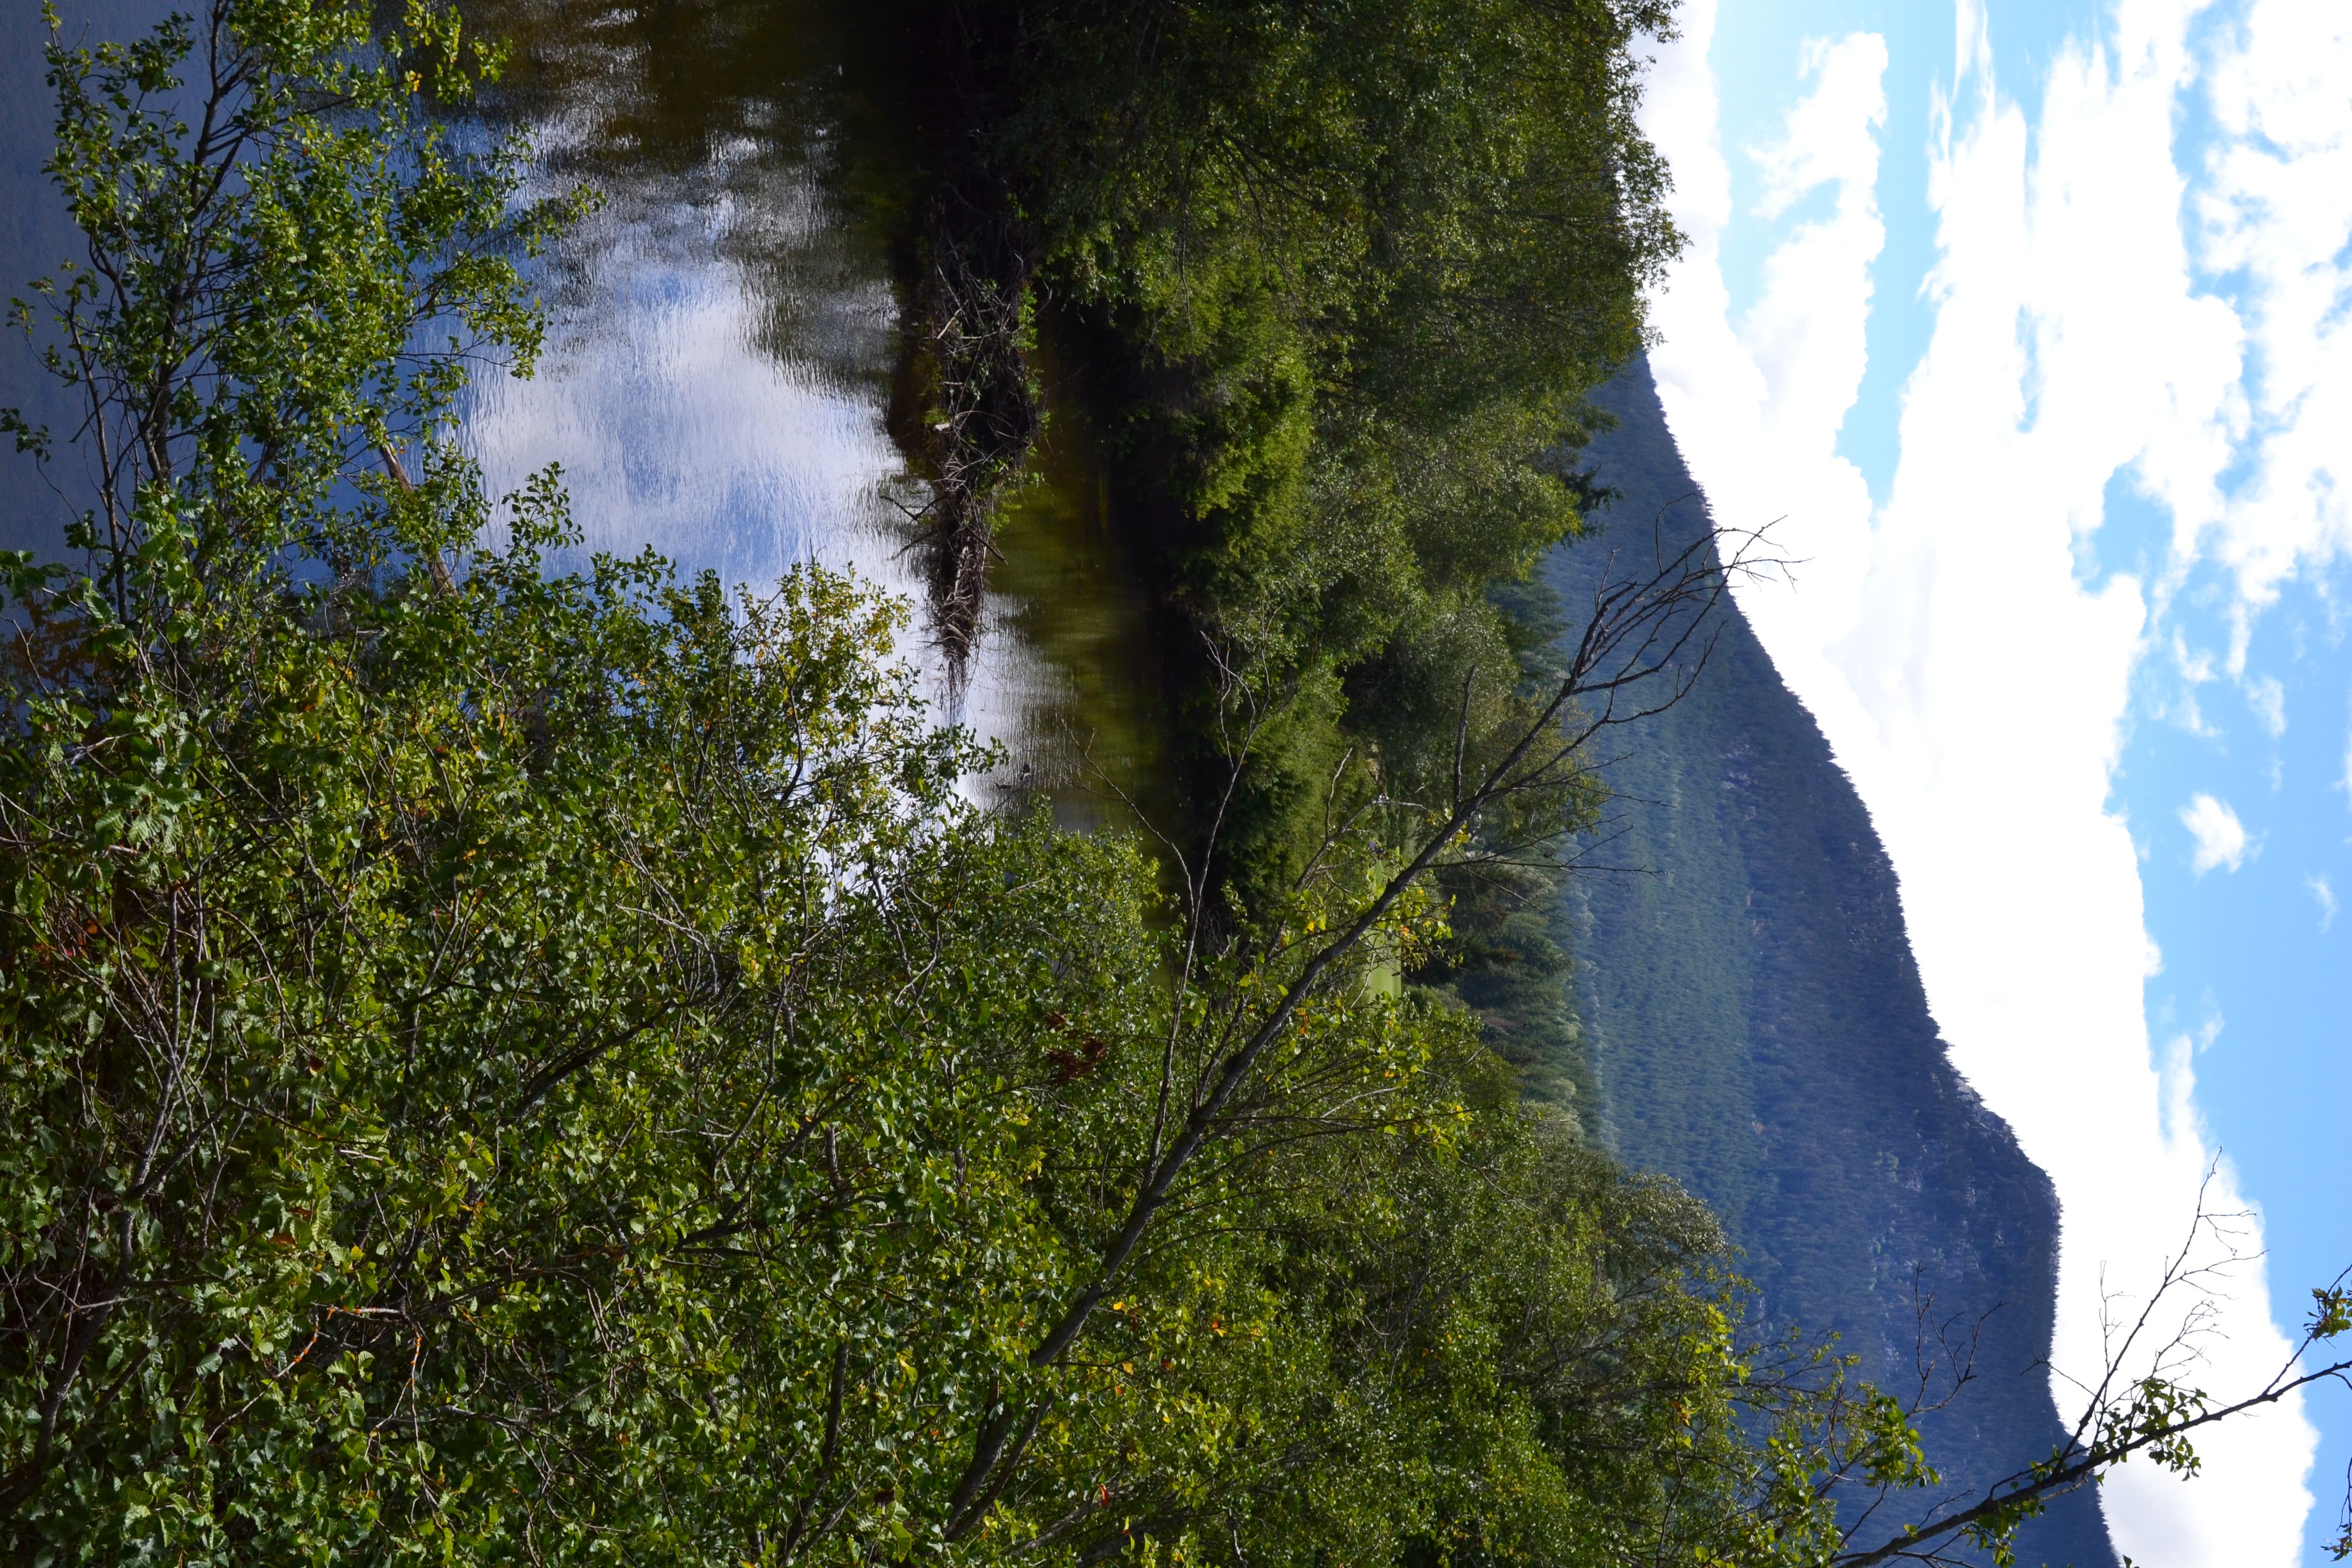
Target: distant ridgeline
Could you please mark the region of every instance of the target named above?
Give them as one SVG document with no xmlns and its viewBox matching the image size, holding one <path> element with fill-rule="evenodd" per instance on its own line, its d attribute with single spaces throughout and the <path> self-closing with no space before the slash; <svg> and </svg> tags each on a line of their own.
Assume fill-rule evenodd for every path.
<svg viewBox="0 0 2352 1568">
<path fill-rule="evenodd" d="M 1571 878 L 1560 935 L 1576 958 L 1574 1001 L 1594 1104 L 1583 1114 L 1628 1163 L 1669 1173 L 1712 1205 L 1738 1246 L 1772 1321 L 1839 1333 L 1866 1376 L 1898 1394 L 1916 1372 L 1915 1279 L 1933 1299 L 1933 1319 L 1966 1328 L 1988 1310 L 1972 1385 L 1925 1427 L 1930 1456 L 1949 1483 L 1984 1483 L 2050 1452 L 2059 1430 L 2042 1359 L 2051 1344 L 2058 1213 L 2052 1185 L 1948 1060 L 1906 939 L 1895 874 L 1861 801 L 1809 713 L 1784 684 L 1742 616 L 1731 608 L 1709 668 L 1688 700 L 1641 727 L 1607 773 L 1615 796 L 1595 861 L 1627 869 Z M 1615 536 L 1644 552 L 1662 510 L 1669 553 L 1705 525 L 1705 507 L 1667 429 L 1647 363 L 1638 362 L 1599 395 L 1622 424 L 1591 448 L 1599 481 L 1617 490 L 1592 539 L 1552 552 L 1542 570 L 1574 621 Z M 2093 1493 L 2068 1496 L 2021 1537 L 2019 1563 L 2110 1568 L 2116 1563 Z"/>
</svg>

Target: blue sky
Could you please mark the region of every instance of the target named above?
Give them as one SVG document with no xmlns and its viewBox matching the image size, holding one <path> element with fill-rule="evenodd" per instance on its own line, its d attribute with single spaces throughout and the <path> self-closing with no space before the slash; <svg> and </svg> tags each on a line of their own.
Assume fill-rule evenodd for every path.
<svg viewBox="0 0 2352 1568">
<path fill-rule="evenodd" d="M 1727 524 L 1770 523 L 1792 580 L 1748 585 L 1741 601 L 1867 799 L 1897 866 L 1929 995 L 1958 1062 L 2056 1181 L 2066 1211 L 2057 1363 L 2062 1376 L 2102 1361 L 2101 1304 L 2147 1296 L 2186 1237 L 2208 1169 L 2207 1206 L 2249 1216 L 2195 1243 L 2191 1264 L 2236 1260 L 2179 1371 L 2216 1394 L 2261 1384 L 2287 1351 L 2309 1289 L 2352 1262 L 2352 1142 L 2342 1136 L 2352 1048 L 2352 6 L 2316 0 L 1685 0 L 1684 38 L 1657 51 L 1646 122 L 1675 168 L 1677 216 L 1694 243 L 1656 301 L 1660 387 L 1679 440 Z M 2321 1563 L 2352 1452 L 2352 1401 L 2322 1395 L 2214 1436 L 2193 1487 L 2126 1466 L 2105 1493 L 2120 1549 L 2167 1568 Z"/>
</svg>

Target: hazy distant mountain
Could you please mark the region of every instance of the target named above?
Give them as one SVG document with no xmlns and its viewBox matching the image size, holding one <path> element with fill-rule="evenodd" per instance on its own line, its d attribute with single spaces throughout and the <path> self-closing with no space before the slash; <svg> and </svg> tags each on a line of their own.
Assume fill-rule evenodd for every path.
<svg viewBox="0 0 2352 1568">
<path fill-rule="evenodd" d="M 1895 873 L 1857 794 L 1743 618 L 1731 610 L 1706 674 L 1686 701 L 1634 732 L 1611 770 L 1615 837 L 1595 858 L 1629 870 L 1573 878 L 1565 923 L 1576 961 L 1576 1008 L 1601 1133 L 1630 1163 L 1671 1173 L 1715 1207 L 1741 1247 L 1772 1319 L 1839 1332 L 1871 1378 L 1899 1387 L 1916 1363 L 1915 1279 L 1932 1297 L 1936 1320 L 1984 1321 L 1974 1385 L 1927 1428 L 1931 1457 L 1952 1482 L 1981 1482 L 2049 1453 L 2060 1432 L 2042 1360 L 2051 1342 L 2059 1215 L 2052 1184 L 1948 1062 L 1908 944 Z M 1601 516 L 1601 537 L 1555 552 L 1544 570 L 1572 616 L 1615 536 L 1645 551 L 1660 513 L 1671 542 L 1687 542 L 1705 523 L 1704 504 L 1673 442 L 1646 364 L 1636 364 L 1603 394 L 1622 425 L 1594 446 L 1600 480 L 1621 493 Z M 2116 1563 L 2093 1493 L 2076 1493 L 2029 1531 L 2019 1562 L 2110 1568 Z"/>
</svg>

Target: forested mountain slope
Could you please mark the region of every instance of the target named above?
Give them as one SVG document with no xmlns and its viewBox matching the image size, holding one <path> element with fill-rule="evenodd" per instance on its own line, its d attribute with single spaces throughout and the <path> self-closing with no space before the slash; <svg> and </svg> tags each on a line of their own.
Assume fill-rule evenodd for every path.
<svg viewBox="0 0 2352 1568">
<path fill-rule="evenodd" d="M 2060 1432 L 2041 1361 L 2050 1343 L 2059 1213 L 2052 1186 L 1948 1060 L 1908 944 L 1895 874 L 1858 795 L 1742 616 L 1731 610 L 1710 666 L 1687 700 L 1643 726 L 1609 771 L 1615 799 L 1591 859 L 1616 868 L 1571 878 L 1565 922 L 1575 956 L 1577 1011 L 1596 1100 L 1584 1112 L 1628 1163 L 1669 1173 L 1714 1207 L 1740 1247 L 1772 1320 L 1839 1334 L 1866 1376 L 1895 1390 L 1912 1381 L 1921 1318 L 1914 1287 L 1932 1298 L 1931 1326 L 1951 1321 L 1963 1336 L 1983 1316 L 1973 1381 L 1927 1429 L 1931 1456 L 1950 1483 L 1981 1483 L 2050 1451 Z M 1706 509 L 1669 434 L 1646 363 L 1635 363 L 1601 395 L 1621 424 L 1591 447 L 1600 482 L 1618 491 L 1592 538 L 1552 553 L 1543 570 L 1573 616 L 1612 548 L 1644 551 L 1661 517 L 1671 551 L 1705 526 Z M 2021 1539 L 2021 1563 L 2115 1564 L 2094 1494 L 2068 1496 Z"/>
</svg>

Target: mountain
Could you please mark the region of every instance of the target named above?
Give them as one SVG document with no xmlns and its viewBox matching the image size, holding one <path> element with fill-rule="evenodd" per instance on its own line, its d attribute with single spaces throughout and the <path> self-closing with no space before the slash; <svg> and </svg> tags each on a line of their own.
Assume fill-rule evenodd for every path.
<svg viewBox="0 0 2352 1568">
<path fill-rule="evenodd" d="M 1953 1485 L 1979 1485 L 2049 1454 L 2062 1432 L 2042 1363 L 2051 1342 L 2060 1215 L 2053 1185 L 1954 1068 L 1931 1015 L 1905 928 L 1896 876 L 1853 786 L 1737 608 L 1728 606 L 1710 661 L 1688 699 L 1641 727 L 1607 772 L 1615 799 L 1589 858 L 1615 868 L 1570 878 L 1562 922 L 1575 963 L 1574 994 L 1588 1122 L 1629 1163 L 1672 1175 L 1712 1205 L 1738 1246 L 1771 1323 L 1838 1333 L 1865 1376 L 1895 1392 L 1916 1383 L 1922 1323 L 1975 1340 L 1975 1379 L 1925 1427 L 1931 1458 Z M 1620 423 L 1590 450 L 1599 482 L 1618 492 L 1588 538 L 1550 556 L 1543 574 L 1572 615 L 1604 566 L 1613 533 L 1647 553 L 1654 524 L 1676 549 L 1707 525 L 1705 502 L 1673 442 L 1647 364 L 1636 363 L 1600 397 Z M 2020 1563 L 2116 1568 L 2095 1493 L 2063 1499 L 2021 1539 Z"/>
</svg>

